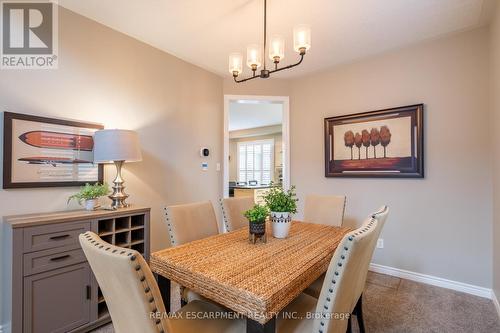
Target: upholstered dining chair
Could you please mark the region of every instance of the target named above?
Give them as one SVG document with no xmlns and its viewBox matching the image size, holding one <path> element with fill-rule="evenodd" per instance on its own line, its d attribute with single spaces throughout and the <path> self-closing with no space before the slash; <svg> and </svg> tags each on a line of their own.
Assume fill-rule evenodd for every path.
<svg viewBox="0 0 500 333">
<path fill-rule="evenodd" d="M 185 306 L 171 318 L 167 316 L 165 308 L 158 286 L 148 265 L 141 255 L 135 250 L 117 247 L 103 241 L 95 233 L 87 232 L 78 236 L 82 248 L 105 298 L 113 324 L 115 333 L 179 333 L 187 332 L 234 333 L 245 331 L 245 320 L 213 319 L 208 316 L 197 316 L 204 319 L 196 319 L 186 316 L 186 313 L 213 313 L 225 310 L 213 304 L 197 300 L 189 303 Z"/>
<path fill-rule="evenodd" d="M 193 241 L 218 234 L 219 230 L 215 213 L 212 203 L 209 201 L 186 204 L 169 206 L 165 207 L 165 215 L 170 241 L 172 246 L 178 246 Z M 189 289 L 181 286 L 180 291 L 182 304 L 195 300 L 205 300 L 205 298 Z"/>
<path fill-rule="evenodd" d="M 386 220 L 389 211 L 388 207 L 383 207 L 364 222 L 361 227 L 347 234 L 339 244 L 331 260 L 320 294 L 318 299 L 303 293 L 288 306 L 284 311 L 301 314 L 314 313 L 314 319 L 292 320 L 288 318 L 278 317 L 277 324 L 278 332 L 296 333 L 301 332 L 340 333 L 350 332 L 351 325 L 351 314 L 356 315 L 361 333 L 366 332 L 362 316 L 362 296 L 367 276 L 369 266 L 378 238 Z"/>
<path fill-rule="evenodd" d="M 307 195 L 305 200 L 304 215 L 304 219 L 306 222 L 322 224 L 326 225 L 339 226 L 343 224 L 346 200 L 346 196 L 338 195 Z"/>
<path fill-rule="evenodd" d="M 171 244 L 174 246 L 181 245 L 196 240 L 218 234 L 218 225 L 214 209 L 211 201 L 201 202 L 171 206 L 165 207 L 165 215 Z"/>
<path fill-rule="evenodd" d="M 234 198 L 224 198 L 220 199 L 220 202 L 224 224 L 225 232 L 229 232 L 243 227 L 248 226 L 248 221 L 243 214 L 254 206 L 254 197 L 236 197 Z"/>
<path fill-rule="evenodd" d="M 336 226 L 341 226 L 343 222 L 345 210 L 346 196 L 338 195 L 308 195 L 305 200 L 304 219 L 307 222 L 329 225 Z M 304 292 L 314 297 L 319 297 L 325 275 L 323 274 L 308 287 Z"/>
</svg>

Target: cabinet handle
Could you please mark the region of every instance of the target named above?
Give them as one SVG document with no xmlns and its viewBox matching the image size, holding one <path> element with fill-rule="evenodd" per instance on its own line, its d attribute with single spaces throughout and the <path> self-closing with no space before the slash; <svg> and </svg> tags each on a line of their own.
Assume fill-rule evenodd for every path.
<svg viewBox="0 0 500 333">
<path fill-rule="evenodd" d="M 64 239 L 70 237 L 70 235 L 68 234 L 64 234 L 66 235 L 53 236 L 49 238 L 52 240 L 59 240 Z"/>
<path fill-rule="evenodd" d="M 70 255 L 68 254 L 64 255 L 58 257 L 54 257 L 49 260 L 53 261 L 57 261 L 65 259 L 70 257 Z"/>
<path fill-rule="evenodd" d="M 91 298 L 91 287 L 92 286 L 88 285 L 86 287 L 86 297 L 89 301 Z"/>
</svg>

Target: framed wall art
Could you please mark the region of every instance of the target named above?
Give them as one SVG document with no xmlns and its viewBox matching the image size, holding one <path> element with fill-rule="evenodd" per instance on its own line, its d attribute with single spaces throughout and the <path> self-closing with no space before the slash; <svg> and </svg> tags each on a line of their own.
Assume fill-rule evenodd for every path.
<svg viewBox="0 0 500 333">
<path fill-rule="evenodd" d="M 355 177 L 424 178 L 424 167 L 423 104 L 414 105 L 328 118 L 324 119 L 325 133 L 325 177 Z"/>
<path fill-rule="evenodd" d="M 97 129 L 102 129 L 103 125 L 41 117 L 30 115 L 4 112 L 4 149 L 3 172 L 3 188 L 26 188 L 72 186 L 80 186 L 86 183 L 103 182 L 103 166 L 93 164 L 93 134 Z"/>
</svg>

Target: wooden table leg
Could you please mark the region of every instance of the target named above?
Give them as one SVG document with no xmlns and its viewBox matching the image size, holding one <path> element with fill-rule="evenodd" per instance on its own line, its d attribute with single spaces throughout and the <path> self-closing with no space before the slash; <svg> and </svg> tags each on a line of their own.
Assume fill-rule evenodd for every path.
<svg viewBox="0 0 500 333">
<path fill-rule="evenodd" d="M 276 329 L 276 317 L 271 318 L 266 324 L 261 324 L 249 318 L 247 318 L 247 327 L 246 332 L 249 333 L 275 333 Z"/>
<path fill-rule="evenodd" d="M 158 274 L 155 274 L 160 292 L 161 295 L 164 303 L 165 308 L 167 313 L 170 313 L 171 297 L 171 283 L 170 279 L 164 277 Z"/>
</svg>

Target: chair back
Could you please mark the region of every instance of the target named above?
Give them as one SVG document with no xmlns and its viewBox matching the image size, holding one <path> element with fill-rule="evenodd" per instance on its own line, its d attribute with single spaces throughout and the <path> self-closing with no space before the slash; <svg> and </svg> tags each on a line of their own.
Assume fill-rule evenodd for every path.
<svg viewBox="0 0 500 333">
<path fill-rule="evenodd" d="M 248 221 L 244 215 L 243 216 L 244 212 L 250 209 L 254 206 L 254 197 L 237 197 L 233 198 L 224 198 L 220 200 L 221 209 L 224 221 L 225 232 L 229 232 L 243 227 L 248 226 Z"/>
<path fill-rule="evenodd" d="M 305 200 L 304 219 L 307 222 L 336 226 L 341 226 L 343 222 L 346 202 L 346 196 L 337 196 L 333 195 L 329 196 L 315 195 L 308 195 Z"/>
<path fill-rule="evenodd" d="M 148 333 L 171 332 L 167 316 L 157 316 L 151 315 L 157 312 L 165 315 L 165 307 L 155 279 L 152 274 L 147 263 L 137 251 L 129 249 L 117 247 L 105 242 L 94 233 L 90 231 L 79 235 L 79 240 L 82 248 L 104 296 L 113 323 L 114 331 L 118 333 Z"/>
<path fill-rule="evenodd" d="M 378 238 L 385 222 L 389 211 L 387 207 L 383 207 L 376 213 L 364 221 L 363 225 L 359 228 L 349 233 L 343 238 L 334 254 L 325 277 L 316 310 L 317 313 L 321 315 L 321 318 L 315 318 L 314 323 L 314 332 L 321 331 L 331 333 L 345 333 L 347 328 L 348 318 L 342 316 L 349 316 L 352 312 L 364 289 L 368 270 Z"/>
<path fill-rule="evenodd" d="M 207 237 L 218 234 L 218 225 L 214 209 L 211 202 L 207 201 L 208 202 L 201 202 L 188 204 L 169 206 L 165 208 L 166 220 L 170 239 L 172 246 L 176 246 Z"/>
</svg>

